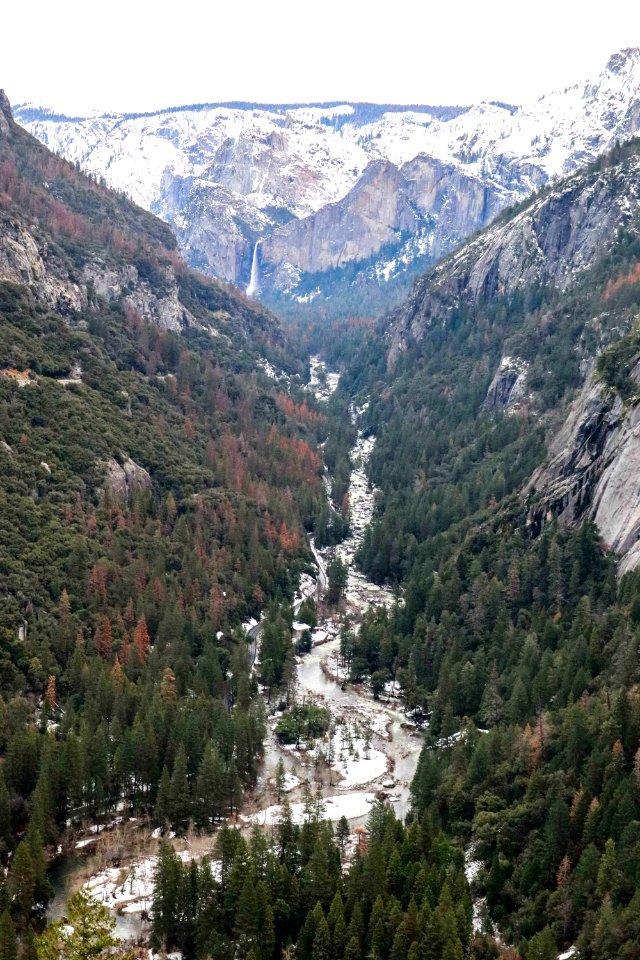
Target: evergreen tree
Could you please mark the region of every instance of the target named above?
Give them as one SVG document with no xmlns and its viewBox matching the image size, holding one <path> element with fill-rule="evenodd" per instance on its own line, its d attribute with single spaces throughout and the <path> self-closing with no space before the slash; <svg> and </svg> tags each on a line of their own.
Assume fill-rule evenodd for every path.
<svg viewBox="0 0 640 960">
<path fill-rule="evenodd" d="M 0 918 L 0 960 L 17 960 L 17 938 L 15 928 L 8 910 L 5 909 Z"/>
<path fill-rule="evenodd" d="M 158 790 L 155 807 L 155 812 L 156 818 L 162 825 L 171 823 L 173 813 L 171 791 L 171 780 L 169 772 L 165 764 L 163 768 Z"/>
<path fill-rule="evenodd" d="M 179 917 L 178 910 L 182 872 L 182 866 L 177 856 L 169 843 L 162 841 L 160 845 L 159 855 L 155 875 L 152 917 L 153 917 L 152 940 L 156 946 L 170 947 L 176 945 L 179 925 Z"/>
<path fill-rule="evenodd" d="M 36 938 L 35 945 L 38 960 L 100 960 L 109 956 L 115 948 L 119 946 L 119 942 L 113 935 L 115 920 L 106 908 L 92 899 L 88 893 L 80 889 L 69 901 L 66 909 L 68 920 L 60 921 L 49 925 L 43 934 Z"/>
<path fill-rule="evenodd" d="M 323 914 L 317 923 L 313 944 L 311 956 L 311 960 L 334 960 L 332 952 L 332 948 L 331 937 L 326 919 Z"/>
<path fill-rule="evenodd" d="M 187 775 L 187 758 L 184 745 L 180 744 L 175 757 L 171 778 L 169 795 L 170 799 L 171 823 L 177 831 L 183 831 L 187 826 L 192 810 L 191 799 Z"/>
<path fill-rule="evenodd" d="M 24 925 L 30 916 L 33 908 L 36 883 L 36 877 L 30 849 L 26 841 L 22 841 L 17 848 L 9 870 L 8 879 L 8 887 L 16 917 L 20 923 Z"/>
</svg>

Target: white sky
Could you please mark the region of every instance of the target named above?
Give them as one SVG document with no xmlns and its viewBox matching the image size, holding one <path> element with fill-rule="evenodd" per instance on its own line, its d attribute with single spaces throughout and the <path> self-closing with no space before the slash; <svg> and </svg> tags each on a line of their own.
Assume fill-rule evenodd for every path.
<svg viewBox="0 0 640 960">
<path fill-rule="evenodd" d="M 462 104 L 493 98 L 519 104 L 597 73 L 612 53 L 625 46 L 640 46 L 640 4 L 635 0 L 610 0 L 597 6 L 589 0 L 485 0 L 396 2 L 353 0 L 184 0 L 171 4 L 158 0 L 105 0 L 97 5 L 88 0 L 5 0 L 2 12 L 3 53 L 0 62 L 0 83 L 13 103 L 31 100 L 68 111 L 80 111 L 93 107 L 125 112 L 205 101 L 247 100 L 267 102 L 298 102 L 339 99 L 405 103 Z"/>
</svg>

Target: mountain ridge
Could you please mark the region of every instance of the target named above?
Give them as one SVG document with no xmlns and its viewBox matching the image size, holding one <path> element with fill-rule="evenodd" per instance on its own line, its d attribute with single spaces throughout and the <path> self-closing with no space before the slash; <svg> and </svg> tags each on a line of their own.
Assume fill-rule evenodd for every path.
<svg viewBox="0 0 640 960">
<path fill-rule="evenodd" d="M 613 55 L 598 76 L 517 108 L 497 102 L 450 108 L 373 106 L 334 102 L 327 105 L 276 105 L 265 109 L 205 105 L 159 112 L 149 116 L 94 116 L 78 122 L 34 119 L 25 107 L 24 122 L 29 130 L 64 156 L 104 177 L 171 224 L 186 256 L 197 268 L 247 287 L 256 243 L 260 242 L 261 295 L 273 302 L 299 299 L 305 277 L 337 269 L 332 244 L 349 248 L 343 260 L 355 264 L 383 250 L 387 251 L 367 282 L 372 290 L 405 273 L 415 262 L 416 252 L 407 242 L 398 194 L 408 189 L 395 172 L 381 188 L 381 208 L 393 209 L 390 215 L 371 218 L 371 225 L 347 225 L 351 193 L 366 175 L 371 162 L 387 161 L 399 170 L 410 161 L 419 169 L 410 239 L 425 237 L 417 255 L 424 266 L 485 225 L 498 210 L 524 198 L 554 177 L 571 172 L 637 131 L 640 124 L 640 49 L 630 48 Z M 461 205 L 458 215 L 439 224 L 441 206 L 450 207 L 465 191 L 462 180 L 473 191 L 479 183 L 490 199 L 485 210 Z M 449 171 L 435 188 L 419 161 L 421 156 Z M 324 212 L 331 203 L 344 207 L 344 222 L 335 235 L 335 219 Z"/>
</svg>

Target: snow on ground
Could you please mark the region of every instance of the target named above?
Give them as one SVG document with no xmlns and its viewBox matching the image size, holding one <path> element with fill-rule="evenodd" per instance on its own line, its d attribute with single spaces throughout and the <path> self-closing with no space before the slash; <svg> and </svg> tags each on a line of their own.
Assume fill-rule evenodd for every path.
<svg viewBox="0 0 640 960">
<path fill-rule="evenodd" d="M 340 379 L 340 374 L 336 372 L 327 372 L 324 362 L 317 356 L 310 357 L 310 379 L 306 389 L 313 393 L 317 400 L 322 401 L 328 400 L 336 390 Z M 321 381 L 320 376 L 321 372 L 325 374 L 325 381 Z"/>
<path fill-rule="evenodd" d="M 155 871 L 158 857 L 152 856 L 133 861 L 124 868 L 111 867 L 92 877 L 84 884 L 84 888 L 99 902 L 109 909 L 124 909 L 128 912 L 142 912 L 150 909 L 153 892 Z"/>
<path fill-rule="evenodd" d="M 342 776 L 338 789 L 350 789 L 355 786 L 361 786 L 377 779 L 387 772 L 387 759 L 385 754 L 370 745 L 371 731 L 363 731 L 358 724 L 354 726 L 347 721 L 337 726 L 332 742 L 332 752 L 335 759 L 331 766 L 334 771 Z"/>
<path fill-rule="evenodd" d="M 336 823 L 343 815 L 349 820 L 356 819 L 367 816 L 375 799 L 375 794 L 368 792 L 353 792 L 348 794 L 336 795 L 323 798 L 323 817 Z M 282 817 L 282 805 L 276 804 L 269 807 L 244 820 L 248 822 L 269 827 L 279 822 Z M 297 824 L 305 823 L 305 803 L 294 803 L 290 805 L 292 821 Z"/>
<path fill-rule="evenodd" d="M 154 855 L 133 860 L 124 866 L 118 867 L 109 867 L 88 879 L 83 888 L 96 900 L 111 910 L 132 914 L 151 911 L 158 857 Z M 189 850 L 177 851 L 177 856 L 186 863 L 203 855 Z M 210 868 L 215 878 L 220 876 L 220 862 L 211 860 Z"/>
<path fill-rule="evenodd" d="M 300 778 L 293 774 L 289 772 L 285 773 L 284 782 L 282 788 L 285 792 L 290 792 L 295 789 L 299 786 L 301 782 Z"/>
<path fill-rule="evenodd" d="M 482 866 L 482 862 L 473 858 L 473 849 L 469 848 L 465 854 L 465 876 L 469 885 L 472 886 Z M 473 912 L 472 923 L 474 932 L 480 932 L 482 929 L 482 921 L 486 902 L 484 898 L 480 898 L 473 896 Z"/>
</svg>

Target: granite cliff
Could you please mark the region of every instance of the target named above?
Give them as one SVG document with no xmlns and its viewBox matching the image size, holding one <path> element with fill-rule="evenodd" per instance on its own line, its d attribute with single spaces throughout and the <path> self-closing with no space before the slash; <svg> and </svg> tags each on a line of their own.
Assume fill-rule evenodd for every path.
<svg viewBox="0 0 640 960">
<path fill-rule="evenodd" d="M 499 211 L 557 177 L 570 173 L 637 131 L 640 117 L 640 50 L 631 48 L 615 54 L 597 77 L 519 107 L 489 102 L 463 108 L 338 103 L 309 105 L 223 104 L 173 108 L 147 115 L 105 115 L 73 119 L 27 104 L 18 108 L 17 117 L 32 133 L 57 152 L 105 179 L 171 224 L 191 265 L 242 286 L 249 285 L 256 244 L 260 240 L 261 293 L 296 300 L 305 288 L 305 278 L 328 273 L 346 263 L 362 263 L 357 282 L 362 286 L 383 287 L 456 248 L 459 241 L 489 223 Z"/>
</svg>

